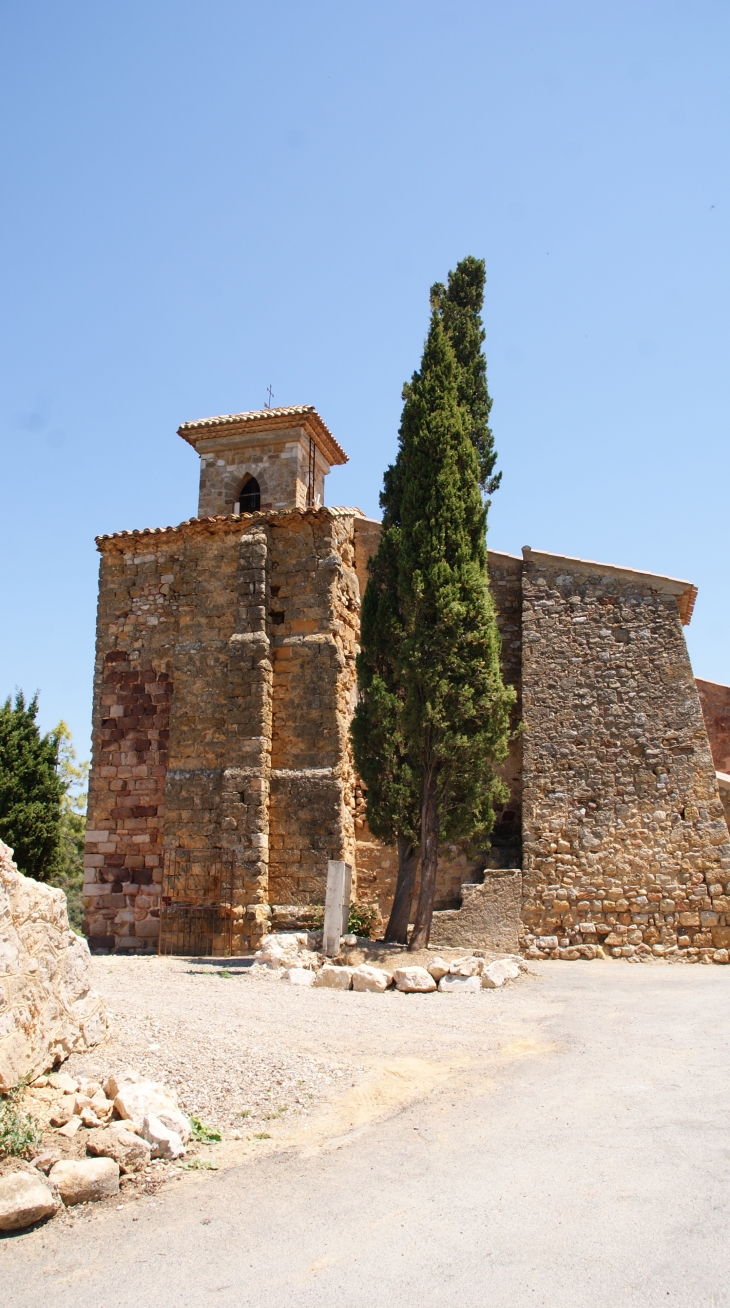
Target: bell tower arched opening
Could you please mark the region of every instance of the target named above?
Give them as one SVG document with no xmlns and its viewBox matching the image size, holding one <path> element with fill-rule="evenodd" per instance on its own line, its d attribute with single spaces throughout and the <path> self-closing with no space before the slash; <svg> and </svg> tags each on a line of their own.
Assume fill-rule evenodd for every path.
<svg viewBox="0 0 730 1308">
<path fill-rule="evenodd" d="M 251 513 L 259 510 L 261 502 L 261 494 L 259 482 L 255 477 L 249 474 L 244 481 L 234 508 L 234 512 L 245 513 Z"/>
</svg>

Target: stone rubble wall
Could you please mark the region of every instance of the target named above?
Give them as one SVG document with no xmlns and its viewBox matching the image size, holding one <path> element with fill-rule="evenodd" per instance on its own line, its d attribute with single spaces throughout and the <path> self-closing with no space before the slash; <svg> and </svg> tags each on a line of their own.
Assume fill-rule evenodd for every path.
<svg viewBox="0 0 730 1308">
<path fill-rule="evenodd" d="M 37 1077 L 73 1052 L 82 1052 L 104 1039 L 108 1027 L 104 1001 L 91 987 L 89 945 L 69 929 L 65 893 L 20 875 L 12 858 L 13 851 L 0 840 L 0 1093 L 7 1093 L 25 1076 Z"/>
<path fill-rule="evenodd" d="M 730 944 L 730 842 L 699 700 L 680 623 L 677 595 L 668 581 L 526 551 L 523 573 L 524 859 L 524 941 L 528 946 L 547 936 L 564 943 L 603 942 L 616 953 L 630 953 L 642 944 L 690 951 L 696 956 Z"/>
<path fill-rule="evenodd" d="M 513 952 L 518 949 L 522 926 L 522 871 L 509 869 L 489 873 L 482 884 L 465 884 L 462 888 L 461 908 L 434 912 L 428 948 L 459 948 L 468 941 L 470 947 L 502 950 Z"/>
</svg>

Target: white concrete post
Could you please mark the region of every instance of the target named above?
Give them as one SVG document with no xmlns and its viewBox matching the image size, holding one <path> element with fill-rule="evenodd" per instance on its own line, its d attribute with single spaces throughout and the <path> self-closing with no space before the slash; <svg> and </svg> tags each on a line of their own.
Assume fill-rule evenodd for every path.
<svg viewBox="0 0 730 1308">
<path fill-rule="evenodd" d="M 352 871 L 351 866 L 343 861 L 329 860 L 328 865 L 323 936 L 323 952 L 329 957 L 335 956 L 339 953 L 341 935 L 346 934 L 349 911 Z"/>
</svg>

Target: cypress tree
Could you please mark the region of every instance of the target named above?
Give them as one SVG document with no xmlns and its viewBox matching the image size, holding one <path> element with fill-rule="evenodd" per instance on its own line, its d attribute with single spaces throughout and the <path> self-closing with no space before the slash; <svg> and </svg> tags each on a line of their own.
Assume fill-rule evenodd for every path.
<svg viewBox="0 0 730 1308">
<path fill-rule="evenodd" d="M 402 701 L 392 656 L 404 637 L 398 603 L 398 572 L 400 497 L 399 464 L 387 470 L 380 502 L 385 514 L 378 552 L 369 562 L 370 575 L 362 602 L 360 646 L 357 662 L 359 697 L 351 729 L 355 765 L 367 788 L 366 811 L 369 828 L 378 839 L 398 847 L 398 871 L 395 895 L 384 939 L 406 944 L 417 867 L 420 838 L 420 785 L 414 767 L 407 756 L 400 724 Z"/>
<path fill-rule="evenodd" d="M 369 563 L 370 577 L 363 601 L 358 678 L 360 697 L 352 730 L 356 766 L 367 787 L 367 819 L 373 835 L 398 847 L 398 880 L 385 939 L 406 943 L 417 866 L 421 824 L 421 781 L 416 760 L 409 758 L 401 723 L 403 692 L 396 669 L 396 655 L 404 637 L 398 578 L 402 490 L 404 472 L 403 424 L 397 461 L 386 472 L 380 501 L 383 512 L 383 529 L 378 553 Z M 465 415 L 468 435 L 476 451 L 479 486 L 490 495 L 499 485 L 501 475 L 492 475 L 497 456 L 488 422 L 492 401 L 487 388 L 486 364 L 481 348 L 485 337 L 481 316 L 486 275 L 484 261 L 468 256 L 448 275 L 448 286 L 438 283 L 431 288 L 431 303 L 449 339 L 458 366 L 457 397 Z M 410 383 L 403 388 L 405 422 L 409 413 Z"/>
<path fill-rule="evenodd" d="M 421 886 L 414 930 L 408 947 L 413 950 L 427 946 L 432 916 L 439 842 L 448 839 L 478 839 L 486 837 L 494 824 L 494 803 L 507 795 L 492 766 L 506 757 L 513 690 L 503 685 L 499 661 L 500 641 L 488 586 L 486 544 L 486 509 L 480 490 L 480 459 L 472 437 L 472 415 L 460 396 L 462 374 L 437 304 L 434 308 L 421 366 L 408 387 L 400 434 L 400 531 L 398 543 L 398 606 L 403 635 L 394 654 L 395 677 L 402 696 L 399 724 L 406 756 L 414 761 L 421 788 Z"/>
<path fill-rule="evenodd" d="M 486 277 L 485 261 L 467 255 L 448 276 L 448 286 L 436 282 L 431 289 L 431 305 L 438 312 L 444 329 L 449 337 L 460 371 L 458 386 L 459 400 L 469 414 L 469 434 L 477 452 L 479 464 L 479 483 L 489 496 L 496 490 L 501 480 L 501 473 L 492 475 L 497 458 L 492 432 L 488 424 L 492 403 L 487 384 L 486 361 L 482 350 L 485 334 L 481 318 Z"/>
<path fill-rule="evenodd" d="M 58 774 L 58 736 L 55 731 L 41 737 L 36 721 L 38 706 L 37 695 L 26 705 L 22 692 L 17 692 L 14 705 L 9 697 L 0 708 L 0 838 L 14 849 L 14 859 L 20 871 L 40 881 L 51 880 L 57 870 L 61 832 L 61 801 L 67 787 Z"/>
</svg>

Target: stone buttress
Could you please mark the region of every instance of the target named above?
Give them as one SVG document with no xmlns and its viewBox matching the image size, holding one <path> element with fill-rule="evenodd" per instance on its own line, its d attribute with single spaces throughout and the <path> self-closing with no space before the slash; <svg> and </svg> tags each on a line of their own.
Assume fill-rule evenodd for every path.
<svg viewBox="0 0 730 1308">
<path fill-rule="evenodd" d="M 599 942 L 615 953 L 632 954 L 638 946 L 711 952 L 730 943 L 730 842 L 701 708 L 681 626 L 689 620 L 696 592 L 689 583 L 524 549 L 523 576 L 524 859 L 523 868 L 524 944 L 553 951 Z"/>
</svg>

